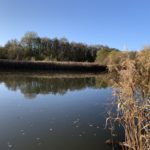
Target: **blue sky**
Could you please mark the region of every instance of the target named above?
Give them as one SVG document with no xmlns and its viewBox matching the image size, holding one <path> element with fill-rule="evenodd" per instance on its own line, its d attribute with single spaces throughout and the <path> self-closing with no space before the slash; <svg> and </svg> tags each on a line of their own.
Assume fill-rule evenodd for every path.
<svg viewBox="0 0 150 150">
<path fill-rule="evenodd" d="M 10 39 L 14 39 L 15 38 L 19 39 L 23 36 L 25 32 L 29 31 L 33 31 L 37 32 L 39 36 L 46 36 L 51 38 L 58 37 L 58 38 L 65 37 L 70 41 L 82 42 L 89 44 L 102 44 L 121 49 L 126 45 L 131 50 L 137 49 L 141 49 L 145 45 L 150 45 L 150 1 L 148 0 L 0 0 L 0 45 L 2 45 Z"/>
</svg>

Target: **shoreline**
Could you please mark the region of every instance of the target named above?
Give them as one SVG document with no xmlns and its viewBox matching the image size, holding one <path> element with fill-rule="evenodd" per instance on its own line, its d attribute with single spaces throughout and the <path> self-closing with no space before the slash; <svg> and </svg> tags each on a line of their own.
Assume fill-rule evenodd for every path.
<svg viewBox="0 0 150 150">
<path fill-rule="evenodd" d="M 62 72 L 60 71 L 69 72 L 82 72 L 86 73 L 87 72 L 96 73 L 107 72 L 107 66 L 103 66 L 95 63 L 81 62 L 65 62 L 47 61 L 25 61 L 7 60 L 0 60 L 0 71 L 7 71 L 5 70 L 14 71 L 47 71 L 51 72 L 55 71 Z"/>
</svg>

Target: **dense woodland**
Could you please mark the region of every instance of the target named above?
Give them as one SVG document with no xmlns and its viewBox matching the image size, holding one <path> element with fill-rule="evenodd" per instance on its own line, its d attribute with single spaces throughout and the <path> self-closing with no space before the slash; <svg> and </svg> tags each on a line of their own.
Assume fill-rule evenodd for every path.
<svg viewBox="0 0 150 150">
<path fill-rule="evenodd" d="M 50 61 L 48 60 L 57 61 L 67 61 L 86 62 L 93 62 L 96 60 L 97 52 L 103 50 L 110 51 L 108 52 L 114 51 L 118 51 L 117 49 L 106 47 L 108 46 L 96 45 L 90 46 L 82 43 L 70 42 L 65 38 L 58 39 L 58 38 L 51 39 L 46 37 L 39 37 L 37 33 L 33 32 L 27 32 L 19 41 L 15 39 L 13 40 L 8 41 L 3 47 L 0 47 L 0 59 L 19 60 L 33 60 L 31 61 L 37 60 L 41 60 Z"/>
</svg>

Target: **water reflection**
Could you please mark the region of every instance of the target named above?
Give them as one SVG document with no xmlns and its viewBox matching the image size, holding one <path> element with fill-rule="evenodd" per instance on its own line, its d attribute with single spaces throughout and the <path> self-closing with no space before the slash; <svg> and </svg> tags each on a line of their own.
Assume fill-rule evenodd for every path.
<svg viewBox="0 0 150 150">
<path fill-rule="evenodd" d="M 20 150 L 50 150 L 48 149 L 57 150 L 101 150 L 99 149 L 109 150 L 112 148 L 105 144 L 105 142 L 109 137 L 104 129 L 105 123 L 105 117 L 107 106 L 106 102 L 111 98 L 111 88 L 106 88 L 109 84 L 109 75 L 77 74 L 46 74 L 24 73 L 0 73 L 0 144 L 0 150 L 7 150 L 11 149 Z M 34 101 L 28 101 L 29 98 L 33 98 Z"/>
<path fill-rule="evenodd" d="M 87 88 L 104 88 L 108 87 L 109 83 L 109 78 L 107 74 L 101 74 L 97 75 L 89 74 L 83 75 L 85 74 L 78 74 L 72 75 L 74 74 L 43 74 L 37 74 L 33 73 L 32 75 L 29 73 L 0 73 L 0 83 L 4 83 L 5 85 L 8 89 L 13 91 L 20 90 L 22 94 L 26 97 L 30 98 L 34 98 L 39 94 L 55 94 L 64 95 L 68 90 L 70 91 L 79 90 Z"/>
</svg>

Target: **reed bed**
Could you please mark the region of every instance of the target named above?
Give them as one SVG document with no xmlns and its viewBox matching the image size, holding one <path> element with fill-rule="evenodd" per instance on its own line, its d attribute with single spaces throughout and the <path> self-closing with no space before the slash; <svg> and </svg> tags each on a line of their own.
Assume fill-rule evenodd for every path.
<svg viewBox="0 0 150 150">
<path fill-rule="evenodd" d="M 0 69 L 7 70 L 5 69 L 22 70 L 38 70 L 55 71 L 60 71 L 83 72 L 106 72 L 108 67 L 100 65 L 95 63 L 91 63 L 73 62 L 62 62 L 44 61 L 23 61 L 5 60 L 0 60 Z"/>
<path fill-rule="evenodd" d="M 119 134 L 120 130 L 117 131 L 117 128 L 122 128 L 122 136 L 124 137 L 122 142 L 119 138 L 118 144 L 121 146 L 122 149 L 127 150 L 150 150 L 150 49 L 147 49 L 136 53 L 136 58 L 134 59 L 127 58 L 123 61 L 117 66 L 112 66 L 114 65 L 109 66 L 110 71 L 114 73 L 115 71 L 115 75 L 113 80 L 114 92 L 115 103 L 116 111 L 115 113 L 109 112 L 109 116 L 106 120 L 106 126 L 111 130 L 112 136 L 116 136 L 113 134 L 115 133 Z"/>
</svg>

